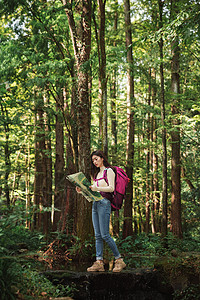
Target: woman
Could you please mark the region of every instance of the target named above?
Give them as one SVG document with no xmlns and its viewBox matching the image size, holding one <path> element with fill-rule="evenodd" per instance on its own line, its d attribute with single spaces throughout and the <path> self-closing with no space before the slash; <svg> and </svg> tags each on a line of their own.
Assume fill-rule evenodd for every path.
<svg viewBox="0 0 200 300">
<path fill-rule="evenodd" d="M 114 192 L 115 184 L 115 172 L 113 167 L 109 163 L 106 158 L 104 154 L 101 150 L 96 150 L 91 155 L 91 176 L 94 182 L 92 186 L 90 186 L 91 190 L 100 192 L 103 197 L 103 200 L 93 202 L 92 211 L 92 218 L 95 235 L 96 243 L 96 260 L 92 266 L 86 270 L 90 272 L 99 271 L 105 271 L 104 267 L 103 258 L 103 239 L 106 242 L 112 251 L 115 258 L 115 266 L 112 272 L 120 272 L 126 265 L 123 260 L 114 241 L 111 237 L 109 233 L 109 225 L 110 221 L 111 207 L 112 193 Z M 105 169 L 107 169 L 107 176 L 108 184 L 103 178 L 103 174 Z M 77 192 L 81 192 L 80 188 L 76 187 Z"/>
</svg>

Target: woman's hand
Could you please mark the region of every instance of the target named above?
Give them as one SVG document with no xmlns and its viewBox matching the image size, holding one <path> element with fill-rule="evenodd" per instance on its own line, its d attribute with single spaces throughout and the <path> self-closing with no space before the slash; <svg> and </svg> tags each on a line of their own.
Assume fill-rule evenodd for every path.
<svg viewBox="0 0 200 300">
<path fill-rule="evenodd" d="M 81 188 L 80 188 L 76 186 L 76 191 L 79 193 L 81 193 Z"/>
<path fill-rule="evenodd" d="M 90 189 L 93 191 L 98 191 L 98 187 L 94 185 L 93 185 L 89 187 L 91 188 Z"/>
</svg>

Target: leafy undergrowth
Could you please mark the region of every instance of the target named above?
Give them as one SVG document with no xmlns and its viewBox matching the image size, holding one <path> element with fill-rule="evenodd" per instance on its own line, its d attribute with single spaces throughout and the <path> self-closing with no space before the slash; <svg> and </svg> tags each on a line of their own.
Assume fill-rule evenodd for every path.
<svg viewBox="0 0 200 300">
<path fill-rule="evenodd" d="M 180 291 L 176 291 L 174 294 L 173 300 L 199 300 L 200 298 L 200 284 L 194 285 L 195 284 L 191 284 L 191 285 Z"/>
<path fill-rule="evenodd" d="M 19 217 L 11 220 L 6 216 L 0 220 L 0 280 L 1 300 L 24 299 L 49 299 L 53 297 L 72 297 L 75 290 L 75 286 L 64 286 L 60 284 L 55 285 L 44 276 L 42 271 L 46 269 L 56 269 L 67 268 L 72 264 L 78 262 L 91 262 L 95 255 L 95 242 L 93 236 L 84 242 L 76 236 L 68 235 L 65 233 L 54 233 L 53 237 L 48 239 L 51 241 L 47 243 L 43 235 L 37 232 L 31 232 L 22 225 L 18 224 Z M 158 259 L 162 258 L 166 263 L 163 265 L 166 272 L 171 275 L 176 275 L 185 270 L 190 274 L 199 272 L 199 247 L 200 243 L 198 239 L 185 236 L 183 240 L 178 240 L 171 235 L 164 240 L 158 235 L 149 235 L 141 234 L 135 237 L 129 237 L 124 240 L 115 238 L 115 240 L 129 268 L 138 268 L 155 267 L 155 261 L 158 265 Z M 109 249 L 105 246 L 105 258 L 109 261 L 113 259 L 112 254 Z M 189 291 L 188 290 L 181 294 L 176 295 L 177 299 L 184 299 Z M 196 286 L 190 289 L 191 295 L 198 288 Z"/>
<path fill-rule="evenodd" d="M 55 285 L 44 276 L 41 271 L 45 268 L 52 268 L 51 263 L 51 257 L 54 256 L 56 262 L 59 264 L 63 263 L 63 260 L 69 260 L 68 253 L 62 245 L 61 240 L 52 241 L 49 246 L 45 246 L 45 240 L 43 234 L 36 232 L 31 232 L 22 225 L 19 225 L 16 219 L 15 219 L 6 216 L 0 219 L 0 292 L 1 290 L 0 299 L 3 300 L 22 299 L 26 300 L 31 299 L 49 299 L 59 297 L 73 297 L 74 286 L 64 286 L 60 284 Z M 53 250 L 55 247 L 56 251 Z"/>
</svg>

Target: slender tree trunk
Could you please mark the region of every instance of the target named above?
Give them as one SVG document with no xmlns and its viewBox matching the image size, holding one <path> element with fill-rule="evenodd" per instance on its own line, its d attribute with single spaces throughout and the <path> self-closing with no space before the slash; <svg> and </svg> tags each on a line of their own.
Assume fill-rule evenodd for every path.
<svg viewBox="0 0 200 300">
<path fill-rule="evenodd" d="M 46 197 L 46 172 L 45 151 L 46 151 L 45 146 L 45 140 L 44 117 L 44 103 L 42 97 L 40 97 L 40 98 L 36 96 L 35 103 L 35 113 L 36 111 L 35 120 L 35 126 L 36 130 L 35 135 L 35 169 L 34 192 L 34 203 L 36 207 L 35 220 L 35 226 L 37 230 L 44 230 L 43 223 L 43 207 Z"/>
<path fill-rule="evenodd" d="M 5 188 L 4 189 L 6 197 L 7 205 L 9 208 L 10 204 L 10 194 L 8 180 L 10 172 L 10 158 L 9 141 L 9 129 L 7 124 L 5 127 L 5 132 L 6 138 L 4 150 L 5 156 L 5 185 L 4 183 Z"/>
<path fill-rule="evenodd" d="M 64 88 L 64 96 L 65 102 L 64 100 L 65 109 L 64 107 L 65 114 L 69 114 L 67 113 L 70 112 L 68 118 L 68 123 L 71 124 L 71 129 L 67 134 L 70 140 L 69 141 L 71 148 L 70 152 L 72 156 L 71 158 L 74 164 L 74 168 L 72 169 L 78 170 L 78 121 L 77 106 L 79 105 L 78 92 L 78 85 L 77 78 L 75 73 L 76 73 L 73 66 L 72 80 L 72 84 L 73 84 L 72 88 L 71 99 L 71 111 L 69 108 L 67 104 L 66 90 Z"/>
<path fill-rule="evenodd" d="M 115 165 L 117 164 L 117 126 L 116 109 L 116 73 L 114 69 L 113 73 L 111 85 L 111 133 L 112 137 L 111 144 L 111 152 L 112 164 Z"/>
<path fill-rule="evenodd" d="M 51 228 L 51 219 L 52 199 L 52 157 L 51 140 L 51 136 L 49 133 L 51 132 L 49 115 L 48 115 L 45 110 L 44 115 L 44 120 L 45 140 L 45 148 L 46 150 L 44 154 L 45 160 L 45 169 L 46 177 L 45 175 L 46 184 L 45 182 L 46 190 L 46 195 L 44 201 L 44 206 L 46 210 L 43 214 L 44 232 L 46 235 L 50 232 Z M 46 107 L 49 105 L 49 99 L 48 94 L 44 95 L 44 103 Z"/>
<path fill-rule="evenodd" d="M 151 197 L 150 195 L 152 205 L 151 206 L 151 221 L 152 233 L 156 233 L 157 232 L 157 228 L 156 224 L 157 218 L 156 203 L 156 199 L 154 191 L 155 191 L 155 185 L 154 183 L 157 173 L 154 174 L 155 169 L 154 169 L 156 161 L 155 160 L 155 154 L 156 140 L 156 136 L 155 129 L 156 131 L 155 124 L 157 124 L 153 121 L 155 121 L 153 113 L 151 111 L 150 116 L 150 141 L 151 139 L 150 148 L 150 173 L 151 193 Z M 152 107 L 152 111 L 153 111 L 155 104 L 156 93 L 155 84 L 155 69 L 151 67 L 150 74 L 150 91 L 149 91 L 151 96 L 150 107 Z"/>
<path fill-rule="evenodd" d="M 180 121 L 178 116 L 179 112 L 179 100 L 176 96 L 180 94 L 179 81 L 179 54 L 178 37 L 172 43 L 172 92 L 176 97 L 173 101 L 171 108 L 172 116 L 172 123 L 173 129 L 171 132 L 172 146 L 171 169 L 172 192 L 171 209 L 171 229 L 174 235 L 182 239 L 181 209 L 181 173 L 180 150 L 180 127 L 179 129 Z"/>
<path fill-rule="evenodd" d="M 64 163 L 65 165 L 64 158 L 64 142 L 63 121 L 63 116 L 59 108 L 64 106 L 64 101 L 62 91 L 57 92 L 56 113 L 56 126 L 55 130 L 56 136 L 56 145 L 55 150 L 56 154 L 55 161 L 55 182 L 54 203 L 54 208 L 55 208 L 53 220 L 53 231 L 60 230 L 61 228 L 61 218 L 64 206 Z"/>
<path fill-rule="evenodd" d="M 167 191 L 167 154 L 166 137 L 166 133 L 165 106 L 165 99 L 164 84 L 164 80 L 163 53 L 163 39 L 162 36 L 159 42 L 160 54 L 160 61 L 161 59 L 160 68 L 160 74 L 161 94 L 161 111 L 162 131 L 162 148 L 163 152 L 162 161 L 162 228 L 161 230 L 164 237 L 167 235 L 167 199 L 168 196 Z M 160 0 L 158 1 L 159 5 L 159 20 L 160 26 L 158 27 L 162 28 L 163 26 L 162 20 L 163 10 L 163 2 Z"/>
<path fill-rule="evenodd" d="M 65 175 L 76 173 L 78 170 L 78 137 L 77 114 L 77 110 L 76 108 L 78 104 L 78 93 L 77 82 L 75 78 L 73 78 L 73 84 L 71 98 L 71 111 L 68 106 L 66 89 L 64 89 L 64 104 L 65 108 L 64 109 L 65 113 L 68 117 L 65 117 L 71 125 L 70 130 L 66 134 L 66 168 Z M 62 222 L 62 232 L 66 229 L 66 233 L 71 234 L 76 234 L 76 228 L 75 224 L 77 223 L 76 210 L 77 212 L 77 200 L 80 201 L 80 199 L 77 199 L 77 194 L 74 188 L 70 182 L 67 179 L 65 182 L 64 197 L 65 201 Z M 68 113 L 72 117 L 69 118 Z"/>
<path fill-rule="evenodd" d="M 25 183 L 26 187 L 25 191 L 26 195 L 26 216 L 27 214 L 26 227 L 30 229 L 31 229 L 30 212 L 31 203 L 30 190 L 30 142 L 28 137 L 27 139 L 27 146 L 25 152 L 25 166 L 26 170 L 25 177 Z"/>
<path fill-rule="evenodd" d="M 133 188 L 133 173 L 134 151 L 134 118 L 133 120 L 134 114 L 134 85 L 133 66 L 132 43 L 131 21 L 130 18 L 130 0 L 124 0 L 124 4 L 125 26 L 126 41 L 127 57 L 127 61 L 128 65 L 127 74 L 128 81 L 127 86 L 127 138 L 126 161 L 126 171 L 130 181 L 128 185 L 127 190 L 124 207 L 124 215 L 123 234 L 123 238 L 124 238 L 133 234 L 132 221 L 133 217 L 132 216 L 132 210 Z"/>
<path fill-rule="evenodd" d="M 114 67 L 111 77 L 111 81 L 110 85 L 111 85 L 110 89 L 111 103 L 111 133 L 112 137 L 111 144 L 111 152 L 112 164 L 115 165 L 117 164 L 117 122 L 116 109 L 117 111 L 116 103 L 117 93 L 116 89 L 117 81 L 117 69 L 118 68 Z M 113 30 L 114 32 L 114 36 L 115 36 L 117 32 L 118 16 L 118 0 L 116 0 L 115 3 L 115 14 Z M 116 42 L 114 39 L 113 46 L 114 47 L 116 47 Z"/>
<path fill-rule="evenodd" d="M 158 156 L 156 152 L 157 152 L 157 121 L 154 115 L 152 117 L 152 142 L 153 146 L 152 155 L 152 164 L 153 180 L 152 184 L 153 188 L 153 195 L 154 211 L 154 215 L 155 223 L 154 221 L 155 232 L 161 231 L 160 230 L 159 216 L 160 202 L 159 186 L 158 171 Z M 156 93 L 157 95 L 156 86 L 156 73 L 154 68 L 153 67 L 151 75 L 152 83 L 152 99 L 153 107 L 155 107 L 156 103 Z"/>
<path fill-rule="evenodd" d="M 117 122 L 116 109 L 117 111 L 116 103 L 117 93 L 116 89 L 117 81 L 117 77 L 116 72 L 117 74 L 116 66 L 113 70 L 111 77 L 110 87 L 111 107 L 111 133 L 112 137 L 111 144 L 111 151 L 112 165 L 117 165 Z M 119 217 L 117 212 L 116 211 L 112 213 L 113 233 L 118 236 L 119 236 L 119 231 L 120 227 L 119 222 Z M 115 3 L 115 14 L 113 30 L 114 32 L 114 38 L 117 31 L 118 15 L 118 0 L 116 0 Z M 116 47 L 116 42 L 114 39 L 113 46 Z"/>
<path fill-rule="evenodd" d="M 4 148 L 5 164 L 5 168 L 4 185 L 4 190 L 6 197 L 6 202 L 8 207 L 10 207 L 10 193 L 9 189 L 8 180 L 10 172 L 10 158 L 9 141 L 9 126 L 7 122 L 8 118 L 8 114 L 1 101 L 1 108 L 3 123 L 5 134 L 5 143 Z"/>
<path fill-rule="evenodd" d="M 150 231 L 150 213 L 151 209 L 150 202 L 151 189 L 150 180 L 150 164 L 151 160 L 150 153 L 150 135 L 151 137 L 150 128 L 151 128 L 150 123 L 150 113 L 148 110 L 147 117 L 147 128 L 146 132 L 147 132 L 146 136 L 148 141 L 148 144 L 146 158 L 146 208 L 145 212 L 146 216 L 146 221 L 145 232 L 148 234 Z M 151 101 L 151 68 L 149 71 L 149 89 L 148 106 L 150 109 Z"/>
<path fill-rule="evenodd" d="M 150 172 L 149 171 L 150 166 L 149 162 L 150 158 L 150 154 L 148 150 L 146 157 L 146 163 L 147 167 L 146 168 L 146 195 L 145 212 L 146 219 L 145 226 L 145 232 L 148 234 L 150 231 L 150 187 L 149 180 L 148 176 Z"/>
<path fill-rule="evenodd" d="M 97 43 L 97 44 L 99 48 L 98 54 L 99 52 L 99 89 L 100 99 L 101 97 L 100 103 L 102 104 L 100 108 L 100 123 L 102 120 L 102 136 L 99 137 L 102 139 L 103 151 L 107 157 L 108 153 L 108 144 L 107 123 L 107 88 L 106 67 L 106 61 L 105 40 L 105 10 L 106 0 L 98 0 L 99 14 L 99 43 Z M 101 117 L 102 115 L 102 119 L 101 121 Z M 100 126 L 101 128 L 101 123 Z"/>
<path fill-rule="evenodd" d="M 158 156 L 156 153 L 156 149 L 154 149 L 153 152 L 153 193 L 154 197 L 153 198 L 154 206 L 155 224 L 155 232 L 159 232 L 160 230 L 159 216 L 160 202 L 159 186 L 158 171 Z M 156 119 L 154 117 L 153 122 L 153 142 L 155 146 L 157 143 L 156 131 L 157 127 L 156 123 Z"/>
<path fill-rule="evenodd" d="M 187 178 L 185 169 L 182 165 L 181 167 L 181 175 L 185 181 L 188 185 L 191 191 L 192 191 L 196 188 L 195 187 L 189 178 Z"/>
</svg>

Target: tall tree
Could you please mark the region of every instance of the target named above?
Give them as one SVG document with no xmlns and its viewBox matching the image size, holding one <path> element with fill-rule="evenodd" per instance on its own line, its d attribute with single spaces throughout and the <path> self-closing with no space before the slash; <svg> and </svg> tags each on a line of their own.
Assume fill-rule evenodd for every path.
<svg viewBox="0 0 200 300">
<path fill-rule="evenodd" d="M 150 112 L 148 109 L 147 116 L 147 131 L 146 129 L 147 135 L 148 145 L 147 145 L 146 164 L 146 208 L 145 212 L 146 218 L 145 230 L 147 234 L 150 232 L 150 212 L 151 210 L 152 212 L 150 203 L 151 191 L 150 177 L 151 159 L 151 154 L 150 143 L 151 129 L 150 116 Z M 151 103 L 151 67 L 149 70 L 149 84 L 148 103 L 148 107 L 150 107 Z"/>
<path fill-rule="evenodd" d="M 79 170 L 83 171 L 89 179 L 90 167 L 90 124 L 91 120 L 90 103 L 89 90 L 88 86 L 89 80 L 89 69 L 90 65 L 89 63 L 91 47 L 91 0 L 84 0 L 75 6 L 74 5 L 73 1 L 67 0 L 63 0 L 65 10 L 68 20 L 71 35 L 76 65 L 76 75 L 78 79 L 78 101 L 77 105 L 78 137 L 79 149 L 78 147 L 79 155 Z M 78 236 L 84 239 L 92 232 L 91 211 L 91 205 L 82 197 L 81 201 L 77 201 L 77 228 L 76 228 Z M 76 22 L 74 15 L 74 8 L 79 15 L 79 20 Z"/>
<path fill-rule="evenodd" d="M 111 144 L 111 150 L 112 164 L 115 165 L 117 164 L 117 117 L 116 112 L 117 106 L 116 108 L 117 90 L 117 70 L 118 66 L 116 64 L 111 74 L 110 79 L 110 87 L 111 107 L 111 133 L 112 137 Z M 117 45 L 116 40 L 118 21 L 118 0 L 116 0 L 114 4 L 114 27 L 113 25 L 114 37 L 113 46 L 115 49 Z M 119 220 L 116 210 L 113 214 L 113 230 L 114 234 L 119 235 Z"/>
<path fill-rule="evenodd" d="M 167 154 L 166 133 L 166 126 L 165 105 L 165 101 L 164 80 L 164 74 L 163 53 L 163 39 L 162 34 L 159 41 L 160 61 L 160 88 L 161 92 L 160 94 L 161 100 L 160 98 L 161 104 L 161 111 L 162 133 L 162 152 L 163 150 L 162 157 L 162 230 L 162 235 L 165 236 L 167 235 L 167 203 L 168 205 L 167 198 L 168 197 L 167 190 Z M 163 25 L 163 4 L 162 0 L 158 0 L 159 8 L 159 28 L 162 29 Z"/>
<path fill-rule="evenodd" d="M 105 19 L 106 21 L 105 12 L 106 0 L 98 0 L 98 24 L 97 24 L 95 16 L 95 5 L 94 3 L 93 16 L 93 20 L 94 22 L 96 39 L 98 56 L 99 68 L 98 72 L 99 80 L 99 132 L 99 136 L 100 148 L 102 148 L 106 156 L 108 155 L 108 144 L 107 121 L 107 89 L 106 66 L 106 59 L 105 36 Z"/>
<path fill-rule="evenodd" d="M 124 6 L 125 28 L 126 41 L 127 61 L 127 119 L 127 136 L 126 159 L 126 171 L 128 176 L 130 180 L 129 184 L 127 188 L 127 193 L 124 206 L 124 214 L 123 235 L 124 238 L 133 234 L 132 219 L 132 210 L 133 188 L 133 171 L 134 149 L 134 91 L 134 74 L 133 70 L 132 37 L 131 25 L 130 10 L 130 0 L 124 0 Z"/>
<path fill-rule="evenodd" d="M 4 151 L 5 163 L 5 167 L 4 186 L 4 190 L 6 197 L 7 206 L 9 207 L 10 205 L 10 193 L 9 189 L 8 180 L 10 173 L 11 164 L 10 162 L 10 158 L 9 139 L 10 134 L 9 123 L 9 118 L 7 109 L 4 105 L 2 97 L 0 101 L 1 111 L 1 117 L 5 134 Z"/>
<path fill-rule="evenodd" d="M 152 160 L 153 170 L 152 168 L 153 174 L 153 195 L 154 213 L 155 223 L 154 221 L 155 232 L 161 231 L 160 230 L 159 214 L 160 202 L 159 184 L 158 171 L 158 156 L 157 151 L 158 147 L 157 142 L 157 128 L 158 128 L 156 115 L 155 117 L 153 114 L 152 119 L 152 141 L 153 147 Z M 156 105 L 157 88 L 156 90 L 156 72 L 154 68 L 152 70 L 152 101 L 154 109 Z"/>
<path fill-rule="evenodd" d="M 47 177 L 46 158 L 45 131 L 44 120 L 44 100 L 40 93 L 36 92 L 35 95 L 35 124 L 36 128 L 35 135 L 35 169 L 34 192 L 34 203 L 36 208 L 35 219 L 35 225 L 36 229 L 43 231 L 45 233 L 47 232 L 45 220 L 44 208 L 47 201 L 47 186 L 46 179 Z"/>
<path fill-rule="evenodd" d="M 117 113 L 116 109 L 117 109 L 116 105 L 117 93 L 117 68 L 118 68 L 117 64 L 115 64 L 110 77 L 110 87 L 111 107 L 111 133 L 112 137 L 111 144 L 111 150 L 112 164 L 116 166 L 117 160 L 117 156 L 116 158 L 117 150 L 117 117 L 116 113 Z M 118 0 L 116 0 L 114 4 L 114 22 L 113 29 L 114 37 L 113 46 L 115 49 L 117 45 L 116 40 L 118 24 Z"/>
<path fill-rule="evenodd" d="M 177 237 L 182 238 L 181 210 L 181 172 L 180 149 L 180 121 L 179 117 L 180 95 L 180 60 L 179 55 L 180 57 L 179 38 L 176 32 L 171 44 L 172 57 L 171 64 L 171 89 L 173 97 L 173 102 L 171 106 L 172 118 L 171 144 L 172 149 L 171 162 L 171 175 L 172 189 L 171 212 L 171 230 Z M 172 20 L 176 17 L 178 10 L 178 5 L 179 1 L 175 0 L 171 0 L 171 6 Z"/>
<path fill-rule="evenodd" d="M 108 155 L 108 144 L 107 123 L 107 88 L 106 67 L 106 61 L 105 40 L 105 10 L 106 0 L 98 0 L 99 12 L 99 19 L 100 23 L 99 30 L 99 56 L 100 54 L 99 61 L 100 65 L 99 66 L 100 89 L 99 93 L 100 92 L 102 107 L 102 114 L 103 118 L 102 119 L 103 129 L 102 136 L 103 146 L 103 150 L 106 156 Z"/>
<path fill-rule="evenodd" d="M 59 220 L 61 223 L 61 215 L 64 208 L 64 164 L 65 166 L 64 157 L 64 140 L 63 123 L 63 119 L 62 110 L 59 108 L 64 106 L 64 99 L 62 91 L 59 87 L 58 89 L 56 105 L 56 126 L 55 130 L 56 134 L 56 145 L 55 149 L 56 153 L 55 166 L 55 183 L 54 202 L 54 206 L 56 210 L 54 211 L 53 226 L 53 230 L 57 230 L 61 228 L 61 224 L 59 224 Z"/>
</svg>

